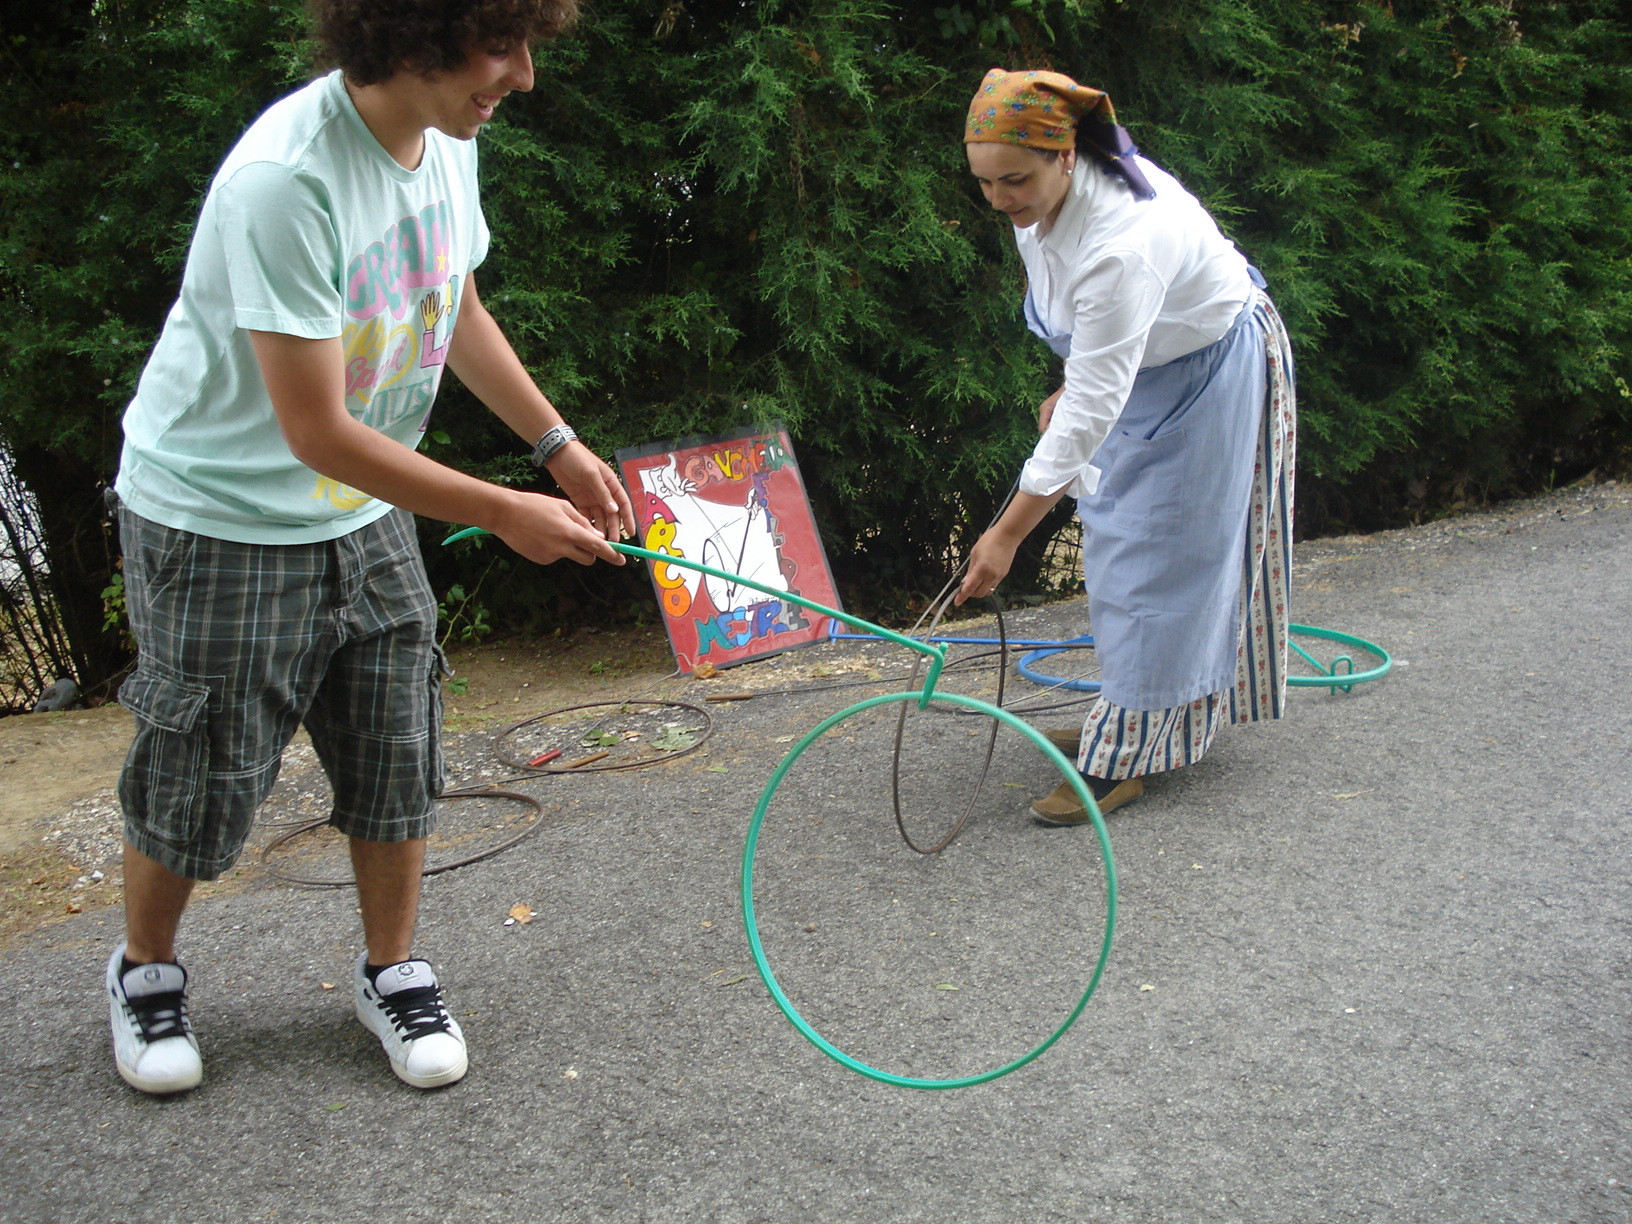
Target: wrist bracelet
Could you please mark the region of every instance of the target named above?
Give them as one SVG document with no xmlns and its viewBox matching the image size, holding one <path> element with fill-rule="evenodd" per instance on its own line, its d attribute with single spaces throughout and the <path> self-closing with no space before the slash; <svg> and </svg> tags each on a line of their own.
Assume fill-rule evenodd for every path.
<svg viewBox="0 0 1632 1224">
<path fill-rule="evenodd" d="M 541 468 L 558 452 L 570 442 L 577 440 L 576 432 L 569 426 L 562 424 L 553 427 L 545 432 L 534 446 L 530 458 L 534 466 Z"/>
</svg>

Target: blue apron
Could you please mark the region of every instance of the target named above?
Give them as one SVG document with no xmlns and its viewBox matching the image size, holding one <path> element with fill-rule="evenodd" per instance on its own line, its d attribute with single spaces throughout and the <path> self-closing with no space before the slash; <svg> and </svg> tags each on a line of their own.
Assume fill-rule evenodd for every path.
<svg viewBox="0 0 1632 1224">
<path fill-rule="evenodd" d="M 1240 631 L 1239 597 L 1259 427 L 1267 390 L 1265 340 L 1253 322 L 1250 301 L 1224 336 L 1210 346 L 1137 374 L 1121 415 L 1091 461 L 1102 474 L 1096 493 L 1079 499 L 1085 583 L 1104 699 L 1129 710 L 1159 710 L 1179 705 L 1233 686 Z M 1028 325 L 1062 357 L 1070 355 L 1070 336 L 1047 333 L 1028 294 L 1024 305 Z M 1263 278 L 1252 268 L 1253 281 L 1261 287 Z"/>
</svg>

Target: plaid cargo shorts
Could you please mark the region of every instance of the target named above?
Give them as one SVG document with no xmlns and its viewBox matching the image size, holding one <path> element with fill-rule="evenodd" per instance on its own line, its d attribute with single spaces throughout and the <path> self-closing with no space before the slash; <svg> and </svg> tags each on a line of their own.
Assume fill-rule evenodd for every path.
<svg viewBox="0 0 1632 1224">
<path fill-rule="evenodd" d="M 234 863 L 278 774 L 284 749 L 304 722 L 334 791 L 330 823 L 348 837 L 395 843 L 429 834 L 445 776 L 440 744 L 442 658 L 435 642 L 437 606 L 426 579 L 411 516 L 400 509 L 338 540 L 302 545 L 245 545 L 159 525 L 119 506 L 127 607 L 139 653 L 135 670 L 120 690 L 119 701 L 135 715 L 136 731 L 118 786 L 127 839 L 134 848 L 184 878 L 213 880 Z"/>
</svg>

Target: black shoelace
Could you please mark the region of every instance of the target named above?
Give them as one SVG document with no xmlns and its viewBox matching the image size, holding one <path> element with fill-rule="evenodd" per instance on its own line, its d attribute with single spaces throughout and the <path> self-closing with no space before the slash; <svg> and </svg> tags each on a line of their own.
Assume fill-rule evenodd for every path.
<svg viewBox="0 0 1632 1224">
<path fill-rule="evenodd" d="M 448 1025 L 438 986 L 430 986 L 402 990 L 380 999 L 398 1032 L 409 1041 L 436 1033 L 448 1031 Z"/>
<path fill-rule="evenodd" d="M 184 992 L 172 991 L 126 999 L 126 1006 L 142 1033 L 144 1040 L 150 1044 L 167 1038 L 188 1036 L 187 1007 Z"/>
</svg>

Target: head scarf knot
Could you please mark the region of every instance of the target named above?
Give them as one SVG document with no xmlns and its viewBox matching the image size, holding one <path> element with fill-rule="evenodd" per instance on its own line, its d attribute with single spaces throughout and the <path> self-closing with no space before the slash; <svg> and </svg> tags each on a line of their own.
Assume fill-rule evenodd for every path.
<svg viewBox="0 0 1632 1224">
<path fill-rule="evenodd" d="M 1124 128 L 1117 124 L 1114 109 L 1106 92 L 1079 84 L 1064 74 L 1046 71 L 1011 72 L 995 68 L 987 73 L 968 110 L 964 142 L 999 142 L 1052 151 L 1076 148 L 1092 153 L 1108 171 L 1122 178 L 1140 199 L 1148 199 L 1156 194 L 1132 157 L 1139 152 Z"/>
</svg>

